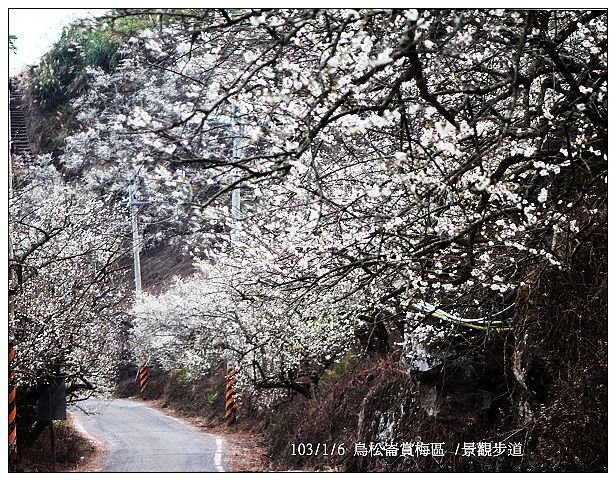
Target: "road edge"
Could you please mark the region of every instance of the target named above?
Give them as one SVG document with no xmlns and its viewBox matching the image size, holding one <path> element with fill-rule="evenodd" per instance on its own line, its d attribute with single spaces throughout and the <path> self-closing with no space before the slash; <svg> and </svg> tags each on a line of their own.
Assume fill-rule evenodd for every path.
<svg viewBox="0 0 616 481">
<path fill-rule="evenodd" d="M 107 454 L 107 450 L 103 442 L 91 435 L 81 424 L 79 420 L 79 415 L 76 411 L 67 413 L 67 420 L 73 428 L 81 434 L 85 438 L 91 442 L 95 449 L 94 454 L 82 464 L 81 464 L 72 472 L 101 472 L 104 458 Z"/>
</svg>

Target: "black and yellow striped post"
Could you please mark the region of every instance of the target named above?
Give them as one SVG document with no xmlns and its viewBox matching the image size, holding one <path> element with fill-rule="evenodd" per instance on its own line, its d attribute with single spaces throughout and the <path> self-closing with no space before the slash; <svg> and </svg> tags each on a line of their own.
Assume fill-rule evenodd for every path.
<svg viewBox="0 0 616 481">
<path fill-rule="evenodd" d="M 144 393 L 148 386 L 148 371 L 147 364 L 143 364 L 140 368 L 138 372 L 138 377 L 140 385 L 140 389 L 142 394 Z"/>
<path fill-rule="evenodd" d="M 237 381 L 236 377 L 237 369 L 229 369 L 228 373 L 226 377 L 226 401 L 225 408 L 226 410 L 225 417 L 228 422 L 231 423 L 235 422 L 237 417 L 237 401 L 234 386 Z"/>
<path fill-rule="evenodd" d="M 15 374 L 13 369 L 16 353 L 15 347 L 11 344 L 9 344 L 9 399 L 9 424 L 8 432 L 9 452 L 9 458 L 13 459 L 17 457 L 16 408 L 16 387 Z"/>
</svg>

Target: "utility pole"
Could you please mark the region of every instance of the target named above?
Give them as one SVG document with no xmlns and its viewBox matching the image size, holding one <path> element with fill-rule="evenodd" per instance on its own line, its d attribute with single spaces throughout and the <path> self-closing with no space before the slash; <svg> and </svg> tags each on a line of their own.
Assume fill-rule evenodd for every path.
<svg viewBox="0 0 616 481">
<path fill-rule="evenodd" d="M 240 189 L 238 185 L 232 190 L 231 201 L 231 215 L 232 219 L 231 238 L 232 243 L 234 242 L 236 233 L 239 227 L 239 223 L 241 214 L 241 204 Z M 232 137 L 232 158 L 235 163 L 239 158 L 239 145 L 241 133 L 241 126 L 236 133 L 237 119 L 237 108 L 234 104 L 232 107 L 232 115 L 231 122 L 233 139 Z M 235 182 L 239 179 L 239 175 L 233 177 L 233 182 Z"/>
<path fill-rule="evenodd" d="M 135 302 L 138 302 L 141 298 L 142 289 L 141 280 L 140 251 L 140 240 L 137 213 L 137 205 L 138 203 L 135 199 L 135 188 L 134 183 L 131 183 L 128 188 L 129 198 L 129 204 L 131 215 L 133 249 L 134 267 L 135 289 Z"/>
<path fill-rule="evenodd" d="M 239 185 L 236 185 L 231 192 L 231 225 L 230 234 L 231 248 L 236 251 L 236 243 L 241 214 L 241 198 Z M 232 162 L 236 163 L 239 158 L 239 146 L 241 134 L 241 125 L 238 130 L 237 113 L 237 107 L 232 105 L 231 123 L 232 141 Z M 235 356 L 228 350 L 226 358 L 228 373 L 235 368 Z M 235 167 L 236 172 L 232 177 L 231 182 L 234 183 L 238 181 L 240 176 L 237 172 L 237 167 Z"/>
</svg>

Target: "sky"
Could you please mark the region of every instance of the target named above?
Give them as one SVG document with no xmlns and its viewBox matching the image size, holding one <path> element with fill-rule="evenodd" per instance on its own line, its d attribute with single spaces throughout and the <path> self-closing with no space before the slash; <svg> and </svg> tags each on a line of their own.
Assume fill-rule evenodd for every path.
<svg viewBox="0 0 616 481">
<path fill-rule="evenodd" d="M 67 25 L 73 20 L 90 16 L 97 16 L 104 13 L 106 9 L 18 9 L 10 8 L 9 13 L 9 33 L 17 36 L 16 44 L 18 52 L 9 54 L 9 75 L 14 75 L 23 70 L 26 66 L 38 64 L 40 57 L 48 51 L 55 41 L 60 38 L 63 27 Z"/>
</svg>

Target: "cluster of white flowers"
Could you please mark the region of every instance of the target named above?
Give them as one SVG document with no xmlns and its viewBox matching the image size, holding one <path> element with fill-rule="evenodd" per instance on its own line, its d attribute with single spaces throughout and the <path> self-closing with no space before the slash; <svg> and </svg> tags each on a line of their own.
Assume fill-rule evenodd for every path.
<svg viewBox="0 0 616 481">
<path fill-rule="evenodd" d="M 436 20 L 432 11 L 321 11 L 308 15 L 300 11 L 256 12 L 237 27 L 200 33 L 191 53 L 174 61 L 172 53 L 186 52 L 193 40 L 191 31 L 147 32 L 145 51 L 131 41 L 122 47 L 129 62 L 97 81 L 98 88 L 74 103 L 82 110 L 83 131 L 68 138 L 63 164 L 79 167 L 79 154 L 113 158 L 107 166 L 86 173 L 112 190 L 123 190 L 130 179 L 137 176 L 149 205 L 143 208 L 144 222 L 174 221 L 189 233 L 186 240 L 200 265 L 200 272 L 156 296 L 148 296 L 135 308 L 137 345 L 151 350 L 165 367 L 186 367 L 198 374 L 224 355 L 247 368 L 254 358 L 271 374 L 312 362 L 326 364 L 350 347 L 361 316 L 377 311 L 403 314 L 418 296 L 436 305 L 451 302 L 476 315 L 478 303 L 498 310 L 523 280 L 525 267 L 540 262 L 561 267 L 559 242 L 580 229 L 554 194 L 555 185 L 579 158 L 592 150 L 584 108 L 574 111 L 570 119 L 557 108 L 565 99 L 555 77 L 535 82 L 516 98 L 507 82 L 516 50 L 507 35 L 522 34 L 525 23 L 518 13 L 467 11 L 438 14 L 446 35 L 427 38 Z M 232 219 L 228 192 L 223 189 L 240 178 L 242 200 L 241 220 Z M 544 146 L 544 140 L 564 127 L 571 129 L 571 145 Z M 536 52 L 526 49 L 518 65 L 522 75 L 531 76 Z M 417 329 L 409 343 L 420 346 L 432 331 Z M 418 346 L 413 362 L 421 369 L 430 365 Z M 165 60 L 164 68 L 151 68 L 152 56 Z M 287 40 L 274 49 L 270 40 L 277 35 Z M 584 41 L 575 35 L 567 49 L 574 49 Z M 502 16 L 507 15 L 511 25 L 503 27 Z M 476 25 L 479 18 L 486 22 L 481 31 Z M 379 26 L 377 35 L 367 24 Z M 417 71 L 415 53 L 423 71 Z"/>
<path fill-rule="evenodd" d="M 12 257 L 9 262 L 19 289 L 12 300 L 13 310 L 9 325 L 19 349 L 17 362 L 21 385 L 35 385 L 41 375 L 49 374 L 66 376 L 69 384 L 76 382 L 83 385 L 82 376 L 103 392 L 112 388 L 117 365 L 120 360 L 120 328 L 124 315 L 116 309 L 123 292 L 118 287 L 119 276 L 107 272 L 108 266 L 117 261 L 121 253 L 121 240 L 124 236 L 125 218 L 120 213 L 112 211 L 102 200 L 92 193 L 65 182 L 54 166 L 36 159 L 38 165 L 31 167 L 27 178 L 22 177 L 10 200 Z"/>
</svg>

